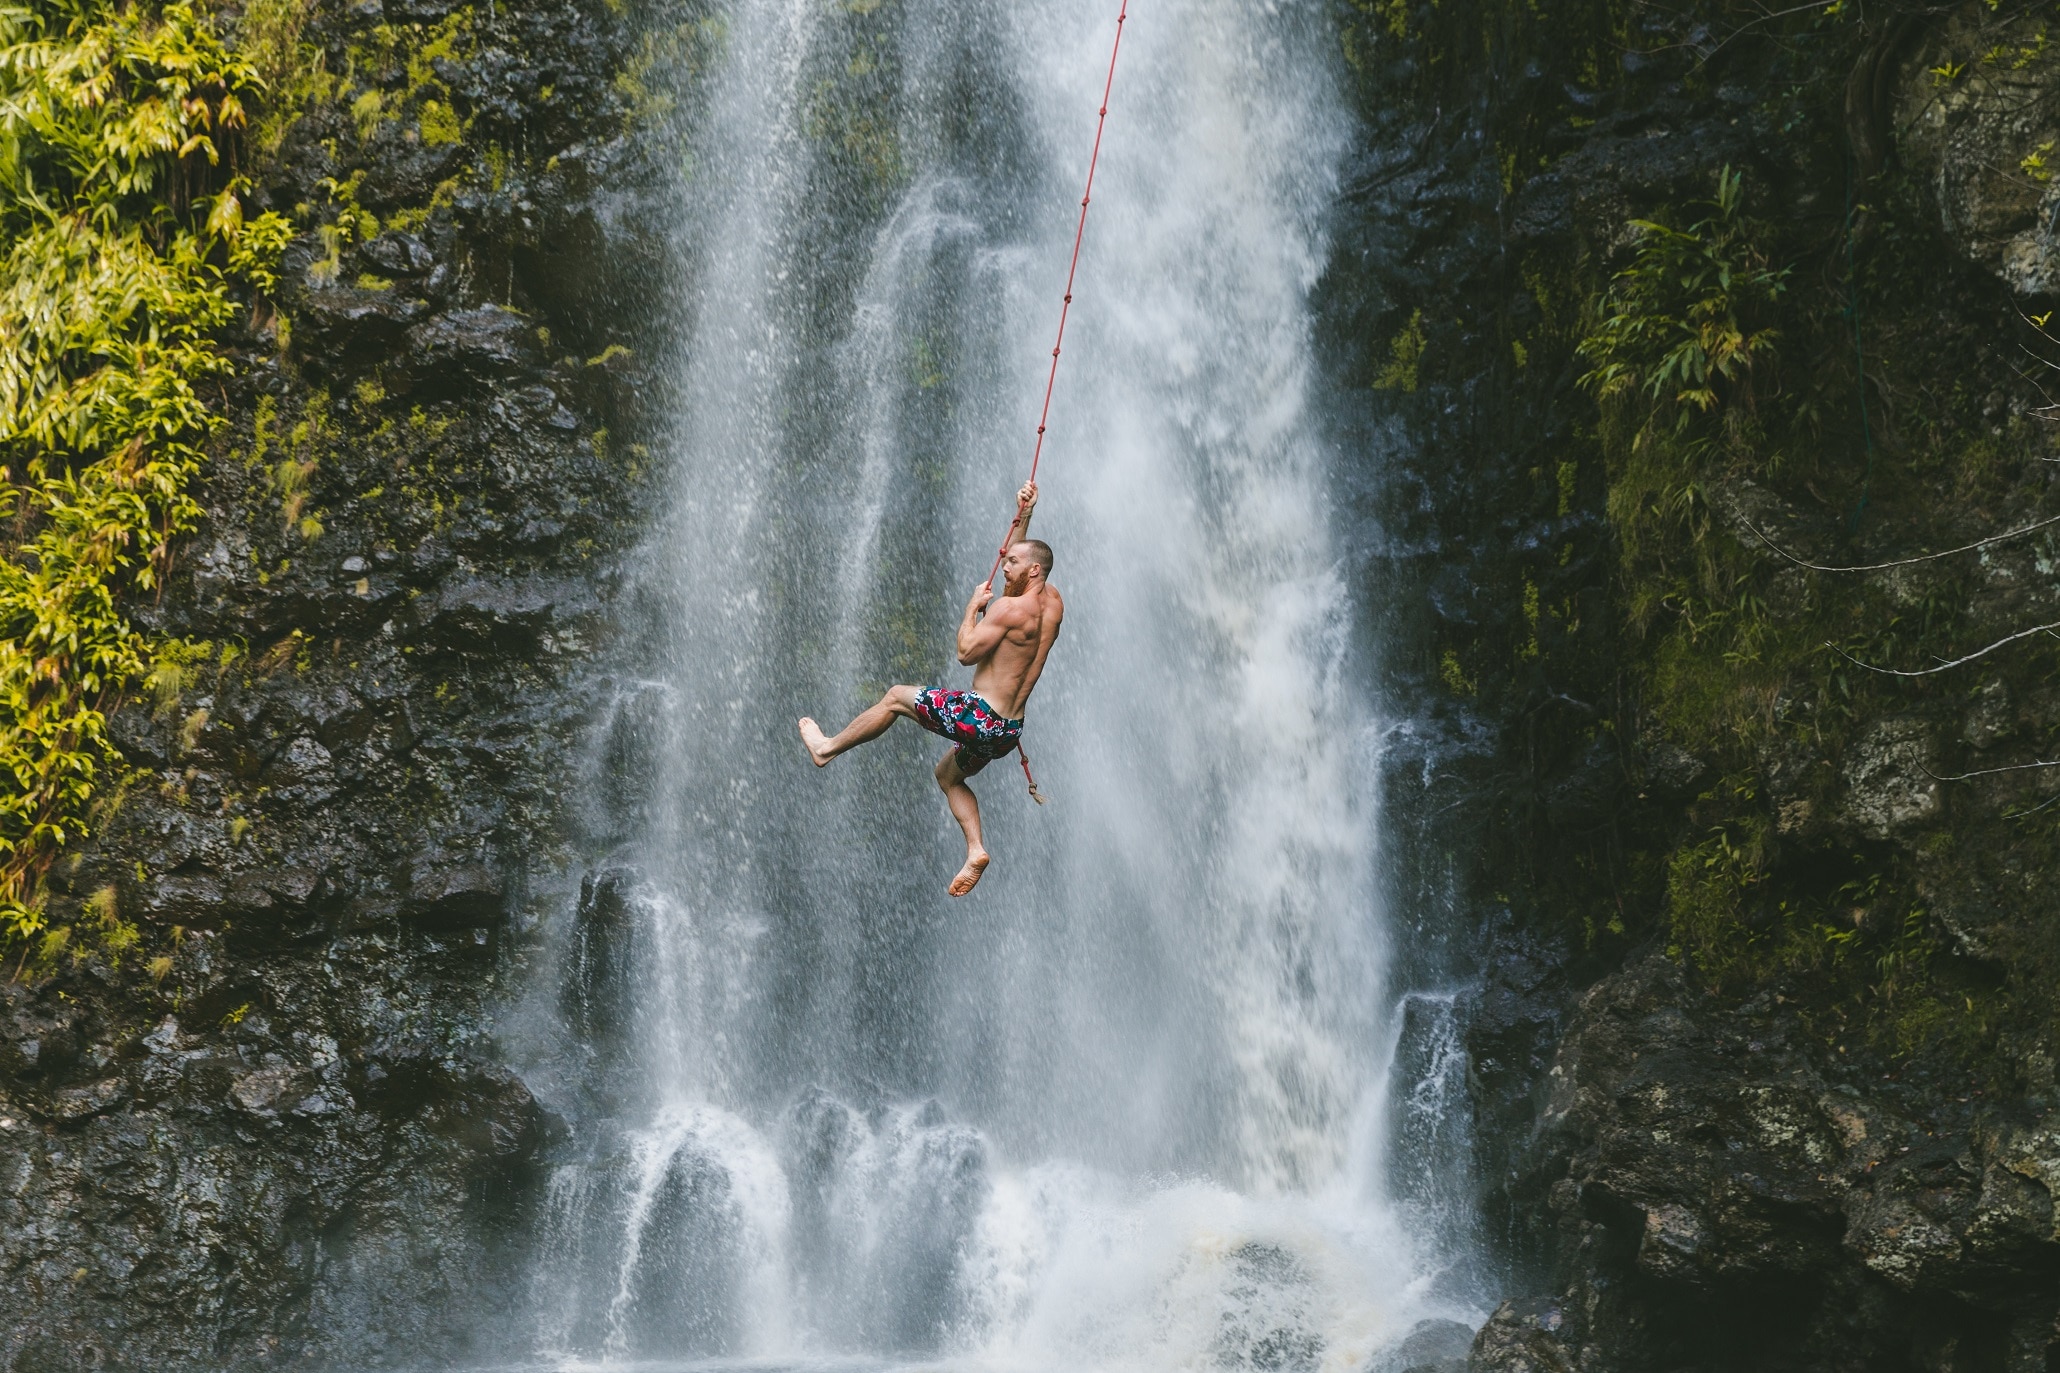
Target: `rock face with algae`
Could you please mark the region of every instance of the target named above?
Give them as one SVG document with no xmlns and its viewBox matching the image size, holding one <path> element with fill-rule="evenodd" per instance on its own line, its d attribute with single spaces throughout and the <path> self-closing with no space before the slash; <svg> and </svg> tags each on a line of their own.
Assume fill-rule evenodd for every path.
<svg viewBox="0 0 2060 1373">
<path fill-rule="evenodd" d="M 1797 20 L 1713 1 L 1684 7 L 1352 6 L 1341 23 L 1367 123 L 1321 300 L 1346 449 L 1378 461 L 1347 466 L 1347 516 L 1373 532 L 1358 574 L 1388 614 L 1387 690 L 1411 721 L 1387 745 L 1389 854 L 1404 906 L 1462 912 L 1402 934 L 1404 978 L 1465 987 L 1488 1320 L 1469 1357 L 1487 1370 L 2044 1370 L 2060 1360 L 2053 1037 L 2060 901 L 2050 862 L 2059 711 L 2047 648 L 2022 639 L 1946 672 L 1889 680 L 1869 668 L 1928 669 L 2058 619 L 2053 545 L 2037 532 L 1946 558 L 1901 562 L 2017 529 L 2054 512 L 2056 431 L 2049 417 L 2053 123 L 2060 87 L 2045 16 L 2012 4 L 1828 10 Z M 1702 412 L 1661 397 L 1598 398 L 1581 344 L 1625 297 L 1615 284 L 1657 237 L 1719 222 L 1712 189 L 1726 167 L 1744 186 L 1739 261 L 1789 273 L 1774 304 L 1739 321 L 1779 337 Z"/>
<path fill-rule="evenodd" d="M 115 963 L 99 952 L 0 987 L 0 1367 L 19 1373 L 79 1368 L 218 1369 L 435 1360 L 478 1354 L 510 1296 L 506 1279 L 554 1123 L 496 1055 L 489 1018 L 535 901 L 524 874 L 564 841 L 558 781 L 580 717 L 566 680 L 604 637 L 611 560 L 630 535 L 641 470 L 638 346 L 666 284 L 654 275 L 649 197 L 617 80 L 635 49 L 624 19 L 602 6 L 318 3 L 223 16 L 230 33 L 277 50 L 278 143 L 248 199 L 298 224 L 273 300 L 230 331 L 235 370 L 215 398 L 227 420 L 203 477 L 204 523 L 180 548 L 162 601 L 131 608 L 145 627 L 211 645 L 174 703 L 127 707 L 113 723 L 135 775 L 95 842 L 54 873 L 53 919 L 106 905 L 145 931 L 145 947 Z"/>
</svg>

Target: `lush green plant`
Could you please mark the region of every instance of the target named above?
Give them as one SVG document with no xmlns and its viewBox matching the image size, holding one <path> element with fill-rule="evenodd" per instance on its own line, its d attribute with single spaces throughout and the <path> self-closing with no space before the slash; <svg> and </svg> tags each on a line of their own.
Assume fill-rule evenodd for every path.
<svg viewBox="0 0 2060 1373">
<path fill-rule="evenodd" d="M 0 565 L 0 942 L 63 948 L 69 931 L 46 929 L 43 877 L 60 852 L 87 832 L 123 764 L 107 733 L 107 714 L 140 685 L 162 688 L 194 656 L 192 646 L 154 642 L 134 629 L 120 608 L 124 595 L 158 588 L 172 541 L 201 513 L 187 488 L 202 462 L 201 442 L 217 423 L 196 388 L 229 367 L 213 337 L 235 315 L 230 276 L 269 288 L 291 228 L 274 213 L 245 224 L 238 161 L 260 78 L 191 5 L 41 0 L 0 8 L 0 462 L 7 464 L 0 509 L 15 519 L 8 559 Z M 131 943 L 108 900 L 91 912 L 114 952 Z"/>
<path fill-rule="evenodd" d="M 1910 708 L 1905 690 L 1851 664 L 1908 662 L 1928 645 L 1952 641 L 1968 604 L 1964 588 L 1936 573 L 1920 591 L 1861 579 L 1814 578 L 1802 584 L 1741 525 L 1767 496 L 1791 510 L 1852 515 L 1864 485 L 1851 284 L 1799 282 L 1769 264 L 1843 245 L 1745 217 L 1742 179 L 1726 168 L 1711 199 L 1678 230 L 1653 220 L 1632 221 L 1630 263 L 1593 291 L 1578 351 L 1600 410 L 1592 436 L 1608 477 L 1606 508 L 1618 556 L 1618 594 L 1635 703 L 1624 724 L 1709 762 L 1721 778 L 1687 804 L 1678 824 L 1653 828 L 1625 870 L 1643 872 L 1670 951 L 1727 994 L 1777 986 L 1828 1045 L 1867 1045 L 1894 1058 L 1941 1053 L 1967 1064 L 1993 1060 L 1993 1038 L 2021 996 L 1947 956 L 1900 846 L 1865 845 L 1843 837 L 1836 818 L 1848 784 L 1836 767 L 1868 721 Z M 1951 376 L 1960 360 L 1936 348 L 1940 288 L 1930 222 L 1908 266 L 1869 290 L 1869 356 L 1909 377 Z M 1986 420 L 1965 424 L 1914 386 L 1905 433 L 1929 432 L 1899 455 L 1926 502 L 1980 467 Z M 1874 474 L 1877 508 L 1913 494 L 1891 468 Z M 1972 812 L 1951 818 L 1987 854 L 1998 840 Z M 1827 639 L 1851 657 L 1824 652 Z"/>
<path fill-rule="evenodd" d="M 1716 198 L 1701 204 L 1707 212 L 1683 230 L 1649 218 L 1629 222 L 1635 245 L 1629 265 L 1612 277 L 1593 310 L 1596 321 L 1575 348 L 1592 365 L 1580 383 L 1597 394 L 1603 421 L 1599 431 L 1609 477 L 1607 507 L 1619 546 L 1630 627 L 1641 635 L 1658 625 L 1664 631 L 1651 656 L 1657 713 L 1686 740 L 1754 731 L 1760 696 L 1785 672 L 1785 663 L 1768 663 L 1764 605 L 1752 582 L 1752 559 L 1726 539 L 1713 540 L 1709 484 L 1739 469 L 1762 472 L 1778 462 L 1755 411 L 1750 385 L 1753 367 L 1773 357 L 1779 333 L 1771 321 L 1789 273 L 1770 267 L 1743 214 L 1743 179 L 1727 167 L 1716 176 Z"/>
<path fill-rule="evenodd" d="M 1755 358 L 1771 350 L 1778 331 L 1757 321 L 1760 312 L 1784 291 L 1789 269 L 1772 269 L 1750 240 L 1742 211 L 1742 175 L 1727 167 L 1718 173 L 1716 199 L 1701 204 L 1709 213 L 1683 230 L 1652 219 L 1631 221 L 1637 244 L 1631 264 L 1616 275 L 1603 302 L 1604 319 L 1577 349 L 1594 366 L 1580 381 L 1604 399 L 1640 391 L 1652 403 L 1654 416 L 1672 415 L 1676 429 L 1719 407 L 1720 387 L 1743 396 Z"/>
</svg>

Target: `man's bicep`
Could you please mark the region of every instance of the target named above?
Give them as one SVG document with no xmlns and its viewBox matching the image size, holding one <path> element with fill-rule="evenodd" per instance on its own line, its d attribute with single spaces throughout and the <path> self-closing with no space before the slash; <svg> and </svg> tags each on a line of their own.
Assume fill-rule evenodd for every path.
<svg viewBox="0 0 2060 1373">
<path fill-rule="evenodd" d="M 991 619 L 982 622 L 962 637 L 959 658 L 962 663 L 970 663 L 986 657 L 1002 639 L 1005 628 Z"/>
</svg>

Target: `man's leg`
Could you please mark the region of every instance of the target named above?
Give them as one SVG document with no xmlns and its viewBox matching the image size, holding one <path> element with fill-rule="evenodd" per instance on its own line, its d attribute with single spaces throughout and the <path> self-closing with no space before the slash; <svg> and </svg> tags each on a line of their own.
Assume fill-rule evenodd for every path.
<svg viewBox="0 0 2060 1373">
<path fill-rule="evenodd" d="M 979 881 L 991 859 L 982 842 L 980 817 L 977 798 L 966 782 L 967 777 L 978 772 L 985 765 L 983 760 L 974 762 L 969 771 L 965 770 L 958 750 L 954 749 L 942 759 L 935 770 L 935 777 L 946 798 L 949 809 L 963 830 L 967 845 L 966 861 L 948 887 L 948 894 L 957 897 L 968 894 Z"/>
<path fill-rule="evenodd" d="M 818 724 L 810 717 L 802 717 L 798 722 L 801 735 L 816 765 L 822 766 L 841 753 L 878 737 L 889 729 L 897 717 L 915 718 L 914 702 L 917 688 L 909 685 L 897 685 L 890 688 L 880 701 L 857 716 L 834 737 L 826 737 Z"/>
</svg>

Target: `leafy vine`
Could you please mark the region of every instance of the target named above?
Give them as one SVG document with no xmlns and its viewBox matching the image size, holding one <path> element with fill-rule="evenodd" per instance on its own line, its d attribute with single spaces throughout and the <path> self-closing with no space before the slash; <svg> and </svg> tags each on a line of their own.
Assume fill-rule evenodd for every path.
<svg viewBox="0 0 2060 1373">
<path fill-rule="evenodd" d="M 231 283 L 269 290 L 292 226 L 272 212 L 245 221 L 245 135 L 263 80 L 192 5 L 40 0 L 0 7 L 0 516 L 13 521 L 0 571 L 0 944 L 45 964 L 71 943 L 72 929 L 47 919 L 45 879 L 53 862 L 94 827 L 118 795 L 124 761 L 108 734 L 108 715 L 138 689 L 171 692 L 202 646 L 147 637 L 123 613 L 124 598 L 160 588 L 173 540 L 194 526 L 201 511 L 190 492 L 206 438 L 221 422 L 200 397 L 199 384 L 230 369 L 217 337 L 237 313 Z M 110 954 L 137 942 L 108 900 L 85 903 Z"/>
</svg>

